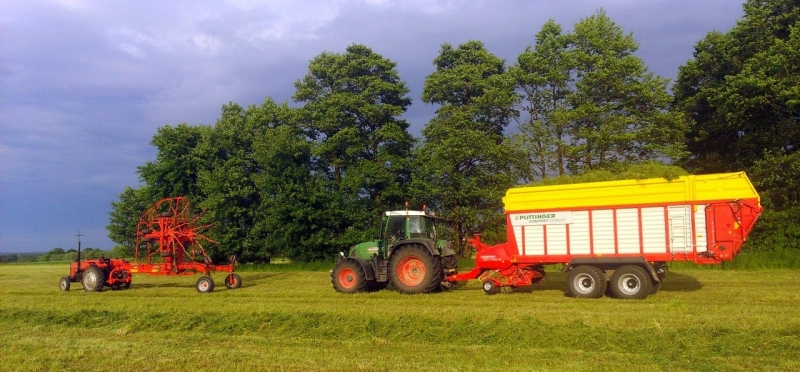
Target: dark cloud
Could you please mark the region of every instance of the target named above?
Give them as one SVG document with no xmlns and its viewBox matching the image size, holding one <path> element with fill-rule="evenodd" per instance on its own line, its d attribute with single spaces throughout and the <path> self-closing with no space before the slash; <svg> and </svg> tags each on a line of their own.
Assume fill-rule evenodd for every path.
<svg viewBox="0 0 800 372">
<path fill-rule="evenodd" d="M 0 3 L 0 252 L 45 251 L 57 246 L 68 248 L 75 246 L 75 233 L 81 229 L 86 246 L 112 248 L 105 232 L 110 204 L 126 185 L 137 185 L 136 167 L 155 156 L 149 142 L 157 127 L 167 124 L 214 124 L 223 103 L 258 104 L 266 97 L 291 102 L 295 81 L 306 73 L 308 61 L 322 51 L 341 52 L 350 44 L 361 43 L 395 62 L 415 101 L 405 116 L 417 135 L 436 109 L 419 101 L 424 78 L 433 71 L 432 63 L 442 43 L 460 44 L 474 38 L 483 41 L 488 49 L 512 64 L 542 26 L 551 17 L 569 31 L 575 22 L 596 12 L 600 6 L 627 32 L 632 32 L 641 46 L 638 54 L 654 73 L 674 79 L 679 65 L 690 59 L 694 44 L 710 30 L 726 31 L 742 16 L 741 3 L 729 1 L 536 1 L 334 1 L 120 2 L 65 0 L 42 1 L 14 0 Z"/>
</svg>

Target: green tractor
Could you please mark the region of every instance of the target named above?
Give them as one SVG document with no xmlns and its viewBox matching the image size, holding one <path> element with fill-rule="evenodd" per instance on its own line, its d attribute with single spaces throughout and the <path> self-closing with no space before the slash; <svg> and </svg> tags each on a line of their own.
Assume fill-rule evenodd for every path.
<svg viewBox="0 0 800 372">
<path fill-rule="evenodd" d="M 437 239 L 435 222 L 442 219 L 426 211 L 415 211 L 405 210 L 384 212 L 380 235 L 378 239 L 357 244 L 351 247 L 347 255 L 343 251 L 337 258 L 337 262 L 331 273 L 331 281 L 336 292 L 353 293 L 384 289 L 389 282 L 400 293 L 428 293 L 440 290 L 445 276 L 457 272 L 457 257 L 450 242 Z"/>
</svg>

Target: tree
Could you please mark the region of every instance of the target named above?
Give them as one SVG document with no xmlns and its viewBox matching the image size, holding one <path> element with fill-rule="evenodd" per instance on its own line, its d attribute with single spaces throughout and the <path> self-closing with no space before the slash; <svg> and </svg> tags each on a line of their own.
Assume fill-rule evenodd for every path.
<svg viewBox="0 0 800 372">
<path fill-rule="evenodd" d="M 550 174 L 562 175 L 566 172 L 579 173 L 594 169 L 618 168 L 627 164 L 658 159 L 678 159 L 684 152 L 681 140 L 686 124 L 681 114 L 669 111 L 671 99 L 666 88 L 668 81 L 649 72 L 641 59 L 633 55 L 639 46 L 631 35 L 627 35 L 602 11 L 578 22 L 570 33 L 563 35 L 560 26 L 549 20 L 537 35 L 535 48 L 530 47 L 518 57 L 518 61 L 510 70 L 520 94 L 521 117 L 519 132 L 512 137 L 514 145 L 526 154 L 527 162 L 523 178 L 529 180 L 546 177 Z"/>
<path fill-rule="evenodd" d="M 206 210 L 205 220 L 215 223 L 209 234 L 220 242 L 214 251 L 219 259 L 235 254 L 244 261 L 268 262 L 271 258 L 282 253 L 281 248 L 274 244 L 268 230 L 262 229 L 266 215 L 265 206 L 274 195 L 266 194 L 259 190 L 256 181 L 272 168 L 284 165 L 261 161 L 256 150 L 260 146 L 272 146 L 270 139 L 277 128 L 295 124 L 296 110 L 290 109 L 286 103 L 278 104 L 268 97 L 260 106 L 252 105 L 245 109 L 234 103 L 223 106 L 221 116 L 211 131 L 206 132 L 195 152 L 210 163 L 209 168 L 201 171 L 198 179 L 200 188 L 205 196 L 198 204 Z M 293 180 L 275 180 L 279 185 Z"/>
<path fill-rule="evenodd" d="M 119 200 L 111 203 L 112 209 L 109 213 L 109 223 L 106 227 L 108 231 L 108 235 L 110 239 L 125 249 L 128 257 L 132 256 L 134 252 L 138 221 L 142 214 L 155 202 L 151 197 L 151 193 L 143 186 L 135 189 L 127 186 L 119 196 Z"/>
<path fill-rule="evenodd" d="M 682 115 L 668 110 L 672 99 L 666 91 L 667 80 L 649 73 L 641 59 L 633 55 L 639 46 L 631 35 L 627 35 L 602 11 L 577 23 L 569 37 L 571 58 L 574 62 L 575 88 L 568 98 L 571 109 L 565 118 L 569 121 L 567 133 L 570 139 L 569 167 L 572 172 L 601 168 L 610 168 L 618 165 L 663 158 L 677 158 L 683 155 L 683 147 L 680 141 L 686 127 Z"/>
<path fill-rule="evenodd" d="M 255 227 L 257 231 L 267 237 L 265 242 L 267 251 L 278 252 L 291 260 L 306 261 L 329 259 L 349 243 L 345 233 L 347 220 L 343 214 L 344 209 L 336 205 L 339 200 L 332 192 L 332 184 L 324 177 L 314 170 L 313 144 L 306 139 L 298 126 L 285 125 L 271 130 L 263 139 L 255 144 L 254 155 L 257 162 L 264 165 L 264 172 L 254 179 L 255 187 L 264 199 L 261 217 Z"/>
<path fill-rule="evenodd" d="M 514 99 L 513 82 L 505 71 L 504 61 L 488 52 L 480 41 L 470 41 L 455 48 L 448 44 L 443 44 L 439 55 L 434 61 L 437 70 L 426 78 L 421 99 L 427 103 L 440 105 L 435 116 L 423 129 L 424 143 L 415 151 L 416 169 L 413 187 L 417 193 L 419 202 L 424 202 L 442 211 L 453 220 L 454 240 L 458 250 L 463 251 L 463 239 L 470 232 L 497 230 L 503 226 L 501 199 L 503 194 L 515 181 L 511 165 L 515 155 L 504 140 L 503 132 L 514 113 L 512 106 Z"/>
<path fill-rule="evenodd" d="M 304 103 L 301 126 L 313 141 L 316 170 L 325 174 L 332 185 L 330 189 L 332 195 L 338 198 L 337 207 L 344 208 L 344 225 L 359 231 L 377 232 L 370 222 L 381 210 L 400 206 L 405 199 L 407 185 L 410 180 L 410 154 L 414 139 L 407 131 L 408 123 L 399 118 L 411 103 L 405 83 L 398 78 L 396 64 L 362 45 L 350 45 L 344 54 L 323 52 L 310 62 L 308 75 L 296 82 L 295 101 Z"/>
<path fill-rule="evenodd" d="M 692 171 L 709 172 L 749 169 L 767 153 L 781 153 L 788 155 L 796 151 L 800 140 L 800 110 L 799 71 L 796 62 L 800 54 L 800 36 L 798 29 L 800 6 L 797 1 L 781 0 L 751 0 L 744 4 L 745 16 L 727 33 L 711 32 L 695 46 L 694 59 L 681 66 L 675 88 L 675 106 L 690 117 L 692 124 L 686 140 L 690 155 L 683 161 Z"/>
<path fill-rule="evenodd" d="M 535 48 L 529 47 L 519 56 L 516 64 L 509 69 L 509 74 L 514 78 L 520 97 L 518 104 L 521 115 L 517 117 L 519 124 L 519 132 L 511 135 L 512 145 L 521 150 L 525 157 L 520 178 L 527 181 L 546 178 L 549 174 L 564 175 L 566 171 L 567 152 L 566 124 L 565 117 L 569 109 L 567 98 L 571 92 L 570 88 L 573 81 L 571 75 L 571 67 L 573 63 L 569 60 L 568 45 L 569 40 L 562 32 L 561 26 L 550 19 L 536 36 Z"/>
<path fill-rule="evenodd" d="M 148 186 L 144 189 L 151 194 L 151 200 L 155 201 L 165 197 L 185 196 L 193 200 L 203 199 L 203 195 L 197 180 L 200 173 L 209 167 L 207 160 L 199 157 L 196 149 L 206 134 L 213 129 L 209 126 L 191 126 L 184 123 L 173 127 L 169 125 L 158 128 L 157 132 L 153 137 L 151 143 L 157 150 L 155 161 L 149 161 L 137 169 L 141 181 Z"/>
</svg>

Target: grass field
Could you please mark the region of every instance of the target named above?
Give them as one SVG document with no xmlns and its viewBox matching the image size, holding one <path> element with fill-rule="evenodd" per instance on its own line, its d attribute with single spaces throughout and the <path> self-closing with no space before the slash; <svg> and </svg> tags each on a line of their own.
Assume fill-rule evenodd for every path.
<svg viewBox="0 0 800 372">
<path fill-rule="evenodd" d="M 68 271 L 67 263 L 57 264 L 0 265 L 0 370 L 166 370 L 387 371 L 411 369 L 437 371 L 572 371 L 576 370 L 639 371 L 682 370 L 787 371 L 800 369 L 800 272 L 790 270 L 728 271 L 683 269 L 670 271 L 659 293 L 641 301 L 571 299 L 564 296 L 565 274 L 550 272 L 547 283 L 538 286 L 530 293 L 518 292 L 486 297 L 476 281 L 454 290 L 428 295 L 402 295 L 393 291 L 348 295 L 337 294 L 331 287 L 326 271 L 276 271 L 242 272 L 244 287 L 226 291 L 218 274 L 216 292 L 199 295 L 194 288 L 195 277 L 161 277 L 135 276 L 131 290 L 87 293 L 75 282 L 71 292 L 59 292 L 57 282 Z"/>
</svg>

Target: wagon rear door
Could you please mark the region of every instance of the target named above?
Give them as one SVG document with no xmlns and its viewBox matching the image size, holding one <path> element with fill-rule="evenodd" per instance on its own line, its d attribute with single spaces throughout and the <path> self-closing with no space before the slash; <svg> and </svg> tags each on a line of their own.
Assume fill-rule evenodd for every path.
<svg viewBox="0 0 800 372">
<path fill-rule="evenodd" d="M 668 206 L 669 232 L 671 252 L 675 254 L 689 253 L 693 251 L 692 242 L 691 207 L 689 206 Z"/>
</svg>

